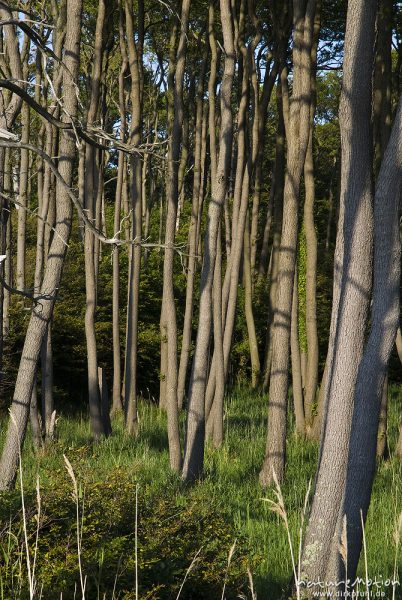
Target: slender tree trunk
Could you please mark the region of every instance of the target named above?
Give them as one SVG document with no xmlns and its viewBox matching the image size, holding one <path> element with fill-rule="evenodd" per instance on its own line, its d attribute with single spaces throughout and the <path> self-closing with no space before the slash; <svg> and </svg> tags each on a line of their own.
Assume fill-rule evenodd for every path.
<svg viewBox="0 0 402 600">
<path fill-rule="evenodd" d="M 264 365 L 263 390 L 266 391 L 269 386 L 269 380 L 271 368 L 272 352 L 272 341 L 273 325 L 276 307 L 278 276 L 279 255 L 282 225 L 283 213 L 284 172 L 285 168 L 285 130 L 281 87 L 278 83 L 277 90 L 278 120 L 276 139 L 276 151 L 274 173 L 272 182 L 273 188 L 273 237 L 270 264 L 268 269 L 269 285 L 267 327 L 265 350 Z"/>
<path fill-rule="evenodd" d="M 183 115 L 183 85 L 186 54 L 188 21 L 189 17 L 190 0 L 183 0 L 181 9 L 180 28 L 180 34 L 174 71 L 174 84 L 168 93 L 173 96 L 170 113 L 171 125 L 171 135 L 169 146 L 167 186 L 167 211 L 165 237 L 165 250 L 163 280 L 163 325 L 166 329 L 167 336 L 166 377 L 166 400 L 170 462 L 171 468 L 176 471 L 180 470 L 182 461 L 179 431 L 177 391 L 177 380 L 178 376 L 177 361 L 177 325 L 173 283 L 174 246 L 178 196 L 178 164 L 180 152 L 181 130 Z"/>
<path fill-rule="evenodd" d="M 244 233 L 243 269 L 244 288 L 245 296 L 245 312 L 248 334 L 250 354 L 251 364 L 251 372 L 252 376 L 251 383 L 253 390 L 258 386 L 260 378 L 260 365 L 259 352 L 254 317 L 252 304 L 252 271 L 251 258 L 250 235 L 250 228 L 249 218 L 246 217 L 246 221 Z"/>
<path fill-rule="evenodd" d="M 50 427 L 52 416 L 54 409 L 53 384 L 53 353 L 51 337 L 52 329 L 51 323 L 50 322 L 41 349 L 41 360 L 42 380 L 41 384 L 42 416 L 42 425 L 44 434 L 47 438 L 50 432 Z"/>
<path fill-rule="evenodd" d="M 123 410 L 121 391 L 122 387 L 121 376 L 121 354 L 120 331 L 120 254 L 117 244 L 113 250 L 113 264 L 112 319 L 113 341 L 113 381 L 112 404 L 111 414 L 113 416 Z M 120 231 L 121 209 L 123 178 L 123 172 L 125 168 L 125 160 L 124 155 L 121 151 L 119 154 L 118 175 L 116 189 L 114 215 L 114 236 L 117 236 Z"/>
<path fill-rule="evenodd" d="M 35 379 L 37 360 L 52 312 L 63 268 L 67 242 L 70 236 L 72 211 L 70 199 L 63 185 L 57 181 L 57 207 L 56 233 L 53 238 L 40 294 L 50 296 L 33 309 L 26 335 L 16 382 L 10 420 L 0 463 L 0 490 L 10 489 L 14 485 L 19 459 L 19 453 L 25 437 L 29 415 L 31 398 Z M 69 17 L 67 21 L 65 43 L 65 55 L 64 62 L 66 67 L 63 71 L 64 103 L 65 112 L 61 119 L 67 119 L 66 114 L 75 119 L 77 112 L 77 97 L 75 91 L 78 77 L 82 0 L 67 0 L 67 10 Z M 75 137 L 71 131 L 64 131 L 60 142 L 59 155 L 64 159 L 59 161 L 59 172 L 69 187 L 72 185 L 72 174 L 73 164 L 76 154 Z"/>
<path fill-rule="evenodd" d="M 209 436 L 212 428 L 213 443 L 215 448 L 221 447 L 223 440 L 224 430 L 223 426 L 224 422 L 224 403 L 225 381 L 222 324 L 222 271 L 221 226 L 218 233 L 217 253 L 216 257 L 213 288 L 213 321 L 214 343 L 214 351 L 216 358 L 216 364 L 215 377 L 216 379 L 213 414 L 210 413 L 207 422 L 207 432 Z"/>
<path fill-rule="evenodd" d="M 307 428 L 310 429 L 313 419 L 312 409 L 315 402 L 318 379 L 318 361 L 319 357 L 317 323 L 317 306 L 316 291 L 317 269 L 317 238 L 314 220 L 314 206 L 315 194 L 314 173 L 312 139 L 313 137 L 313 119 L 311 125 L 310 137 L 306 157 L 304 168 L 304 177 L 306 192 L 304 208 L 304 227 L 306 242 L 306 337 L 307 345 L 305 391 L 305 397 L 304 399 Z"/>
<path fill-rule="evenodd" d="M 28 190 L 29 166 L 29 150 L 21 150 L 20 167 L 19 194 L 18 218 L 17 239 L 17 252 L 16 279 L 17 289 L 24 290 L 26 286 L 25 264 L 26 246 L 26 230 L 27 214 Z M 21 121 L 22 132 L 21 139 L 21 143 L 29 144 L 30 126 L 29 106 L 25 103 L 22 108 Z"/>
<path fill-rule="evenodd" d="M 199 81 L 197 86 L 196 103 L 195 141 L 194 154 L 194 174 L 193 187 L 192 210 L 189 228 L 188 239 L 188 254 L 186 298 L 181 352 L 178 376 L 178 405 L 180 410 L 184 400 L 186 379 L 191 348 L 191 341 L 193 310 L 194 288 L 194 282 L 196 266 L 196 255 L 198 244 L 197 232 L 198 228 L 198 222 L 201 218 L 200 209 L 201 167 L 202 130 L 203 120 L 206 116 L 203 106 L 204 83 L 206 67 L 206 55 L 204 58 Z"/>
<path fill-rule="evenodd" d="M 92 431 L 95 441 L 105 434 L 102 420 L 99 390 L 97 348 L 95 328 L 95 319 L 97 299 L 97 266 L 98 260 L 96 254 L 97 243 L 92 232 L 86 227 L 84 244 L 85 252 L 85 274 L 86 296 L 85 327 L 87 349 L 88 395 Z M 90 127 L 95 122 L 99 112 L 100 94 L 106 11 L 105 0 L 99 0 L 95 36 L 95 43 L 92 72 L 90 104 L 87 117 L 87 126 Z M 96 225 L 97 207 L 99 199 L 98 193 L 100 173 L 99 162 L 99 152 L 87 143 L 85 150 L 85 174 L 84 183 L 85 205 L 89 219 Z"/>
<path fill-rule="evenodd" d="M 314 126 L 314 120 L 316 104 L 316 86 L 317 52 L 321 21 L 321 0 L 316 0 L 316 7 L 311 54 L 311 72 L 310 77 L 311 87 L 310 132 L 304 167 L 305 200 L 304 205 L 304 229 L 306 244 L 306 270 L 305 297 L 306 341 L 307 351 L 302 371 L 303 379 L 305 417 L 307 422 L 307 433 L 309 433 L 313 422 L 313 407 L 315 403 L 318 381 L 318 366 L 319 354 L 317 324 L 317 301 L 316 297 L 317 287 L 317 237 L 314 216 L 315 190 L 313 148 Z"/>
<path fill-rule="evenodd" d="M 39 414 L 37 398 L 37 387 L 36 382 L 33 387 L 30 408 L 30 418 L 31 432 L 33 444 L 36 451 L 40 449 L 43 443 L 41 427 L 39 418 Z"/>
<path fill-rule="evenodd" d="M 289 351 L 291 316 L 292 299 L 297 247 L 299 191 L 301 178 L 309 137 L 310 105 L 310 70 L 315 1 L 309 0 L 304 11 L 302 4 L 296 0 L 294 4 L 294 38 L 293 61 L 294 67 L 293 90 L 290 112 L 288 143 L 287 170 L 285 178 L 283 221 L 279 261 L 277 303 L 273 326 L 272 349 L 272 360 L 269 393 L 268 426 L 266 450 L 264 462 L 260 475 L 260 482 L 264 487 L 272 482 L 274 470 L 279 481 L 283 480 L 285 466 L 286 422 L 288 383 Z"/>
<path fill-rule="evenodd" d="M 183 479 L 188 481 L 199 477 L 203 471 L 205 427 L 205 392 L 207 380 L 208 359 L 212 324 L 212 287 L 217 249 L 218 234 L 221 210 L 224 204 L 227 188 L 227 181 L 231 152 L 232 130 L 231 96 L 235 62 L 235 56 L 230 4 L 228 0 L 220 0 L 221 17 L 225 54 L 224 70 L 221 87 L 221 119 L 220 148 L 217 172 L 216 182 L 212 189 L 213 196 L 209 205 L 204 245 L 204 257 L 201 276 L 200 290 L 199 323 L 188 396 L 189 400 L 186 441 L 183 472 Z"/>
<path fill-rule="evenodd" d="M 376 49 L 374 69 L 373 114 L 374 158 L 374 162 L 375 174 L 378 175 L 385 150 L 387 146 L 391 130 L 392 115 L 391 100 L 392 56 L 391 57 L 392 45 L 393 0 L 383 0 L 378 6 L 378 10 L 376 28 L 377 35 L 376 40 Z"/>
<path fill-rule="evenodd" d="M 129 269 L 127 318 L 126 358 L 125 365 L 125 405 L 126 427 L 127 433 L 138 435 L 137 360 L 138 332 L 139 297 L 141 256 L 142 218 L 142 166 L 138 154 L 130 157 L 130 192 L 132 216 L 132 228 Z M 125 8 L 127 39 L 127 52 L 131 78 L 131 97 L 132 111 L 130 131 L 130 144 L 139 145 L 141 140 L 142 114 L 141 107 L 141 92 L 142 60 L 141 49 L 143 42 L 140 38 L 135 43 L 134 20 L 133 6 L 125 0 Z M 138 29 L 143 30 L 140 24 Z"/>
<path fill-rule="evenodd" d="M 5 242 L 4 247 L 6 258 L 4 264 L 4 278 L 7 284 L 10 286 L 12 285 L 12 221 L 9 217 L 5 224 Z M 6 339 L 8 337 L 10 328 L 10 318 L 9 311 L 11 298 L 9 291 L 3 288 L 3 297 L 2 308 L 3 312 L 2 319 L 2 332 L 0 336 L 0 340 Z M 4 153 L 4 173 L 3 186 L 5 191 L 11 191 L 11 176 L 10 151 L 6 149 Z M 0 211 L 5 213 L 4 199 L 0 199 Z M 0 227 L 3 226 L 4 215 L 2 215 L 0 225 Z M 1 166 L 1 148 L 0 150 L 0 168 Z M 0 303 L 2 299 L 0 292 Z M 0 357 L 0 367 L 1 365 L 1 355 Z M 1 267 L 0 265 L 0 275 L 1 273 Z M 0 384 L 1 382 L 1 374 L 0 376 Z"/>
<path fill-rule="evenodd" d="M 298 328 L 299 317 L 298 316 L 298 281 L 297 270 L 296 268 L 293 290 L 291 325 L 291 353 L 292 375 L 293 401 L 294 402 L 295 426 L 296 434 L 303 437 L 305 433 L 305 421 L 302 384 L 301 363 Z"/>
</svg>

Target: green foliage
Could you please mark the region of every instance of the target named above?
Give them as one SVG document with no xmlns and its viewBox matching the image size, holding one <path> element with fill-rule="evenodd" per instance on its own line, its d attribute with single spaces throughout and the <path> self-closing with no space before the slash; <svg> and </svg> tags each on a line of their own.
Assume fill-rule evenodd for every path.
<svg viewBox="0 0 402 600">
<path fill-rule="evenodd" d="M 266 397 L 241 387 L 225 402 L 226 433 L 220 452 L 207 445 L 205 478 L 192 487 L 183 486 L 179 477 L 169 470 L 166 433 L 166 416 L 151 403 L 140 403 L 141 430 L 138 438 L 127 437 L 120 419 L 113 422 L 114 435 L 95 445 L 89 445 L 90 432 L 87 419 L 61 417 L 59 424 L 59 440 L 39 454 L 35 454 L 29 437 L 22 456 L 29 543 L 32 561 L 36 527 L 36 477 L 39 472 L 42 503 L 37 561 L 37 578 L 46 599 L 73 598 L 75 584 L 79 585 L 79 574 L 76 535 L 76 507 L 72 495 L 72 486 L 62 458 L 63 452 L 70 459 L 78 482 L 80 521 L 82 525 L 82 570 L 87 579 L 87 598 L 110 598 L 116 581 L 116 598 L 135 599 L 135 495 L 138 488 L 138 566 L 140 598 L 175 598 L 191 562 L 201 548 L 200 554 L 184 585 L 181 598 L 221 598 L 229 551 L 236 538 L 236 548 L 228 573 L 226 598 L 237 598 L 241 592 L 250 598 L 247 571 L 249 565 L 259 598 L 285 599 L 291 568 L 288 540 L 281 519 L 269 509 L 262 496 L 273 497 L 272 490 L 262 491 L 258 483 L 258 473 L 264 453 L 266 430 Z M 366 530 L 369 574 L 392 575 L 395 550 L 393 538 L 394 525 L 401 510 L 402 465 L 393 456 L 398 430 L 398 418 L 402 408 L 402 398 L 398 387 L 391 387 L 390 396 L 388 440 L 392 459 L 379 463 Z M 1 494 L 0 502 L 0 591 L 7 600 L 27 597 L 26 572 L 20 491 Z M 315 475 L 317 445 L 293 436 L 294 424 L 291 414 L 288 428 L 286 480 L 282 488 L 289 520 L 292 543 L 297 556 L 300 517 L 309 480 Z"/>
<path fill-rule="evenodd" d="M 189 585 L 183 589 L 182 598 L 202 597 L 204 592 L 213 597 L 217 597 L 225 579 L 228 553 L 234 539 L 233 527 L 229 526 L 222 514 L 208 503 L 190 499 L 187 505 L 178 504 L 170 497 L 156 496 L 140 489 L 137 533 L 140 598 L 165 599 L 176 595 L 194 555 L 200 550 L 197 561 L 189 576 Z M 81 564 L 86 580 L 87 598 L 103 597 L 105 593 L 109 598 L 115 584 L 119 598 L 133 598 L 136 566 L 135 549 L 135 504 L 136 484 L 128 479 L 123 471 L 115 469 L 103 482 L 87 483 L 80 488 L 79 502 L 82 542 Z M 38 555 L 37 581 L 47 599 L 74 598 L 74 590 L 80 579 L 76 539 L 76 505 L 71 493 L 71 483 L 65 471 L 58 471 L 53 475 L 52 486 L 42 493 Z M 4 557 L 0 559 L 4 595 L 13 594 L 11 570 L 18 562 L 24 546 L 21 513 L 16 513 L 12 526 L 1 539 Z M 228 575 L 227 598 L 234 598 L 244 587 L 246 564 L 244 541 L 238 540 L 238 548 Z M 35 540 L 37 521 L 35 496 L 27 501 L 27 532 L 29 541 Z M 3 506 L 1 515 L 7 518 L 10 507 Z M 9 536 L 13 539 L 13 547 L 6 550 Z M 22 562 L 23 577 L 26 581 L 25 567 Z"/>
</svg>

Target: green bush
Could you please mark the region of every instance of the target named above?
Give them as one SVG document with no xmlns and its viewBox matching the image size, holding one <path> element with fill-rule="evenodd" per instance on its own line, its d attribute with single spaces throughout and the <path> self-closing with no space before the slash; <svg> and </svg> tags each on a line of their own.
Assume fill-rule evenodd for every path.
<svg viewBox="0 0 402 600">
<path fill-rule="evenodd" d="M 199 551 L 198 557 L 185 582 L 180 598 L 220 598 L 227 573 L 228 554 L 236 536 L 227 516 L 202 498 L 191 498 L 184 504 L 167 493 L 165 498 L 146 489 L 141 489 L 138 498 L 138 574 L 140 598 L 164 599 L 176 597 L 190 564 Z M 86 598 L 112 598 L 115 587 L 115 598 L 135 598 L 135 525 L 136 515 L 135 506 L 136 484 L 129 480 L 122 470 L 116 469 L 106 481 L 87 484 L 79 489 L 79 511 L 81 523 L 82 547 L 81 558 L 83 575 L 86 579 Z M 76 504 L 72 495 L 72 485 L 66 473 L 61 470 L 53 474 L 52 485 L 42 495 L 36 574 L 38 585 L 45 599 L 72 599 L 80 588 L 80 575 L 77 549 Z M 0 513 L 1 543 L 0 567 L 3 598 L 29 598 L 22 515 L 18 495 L 8 495 Z M 246 584 L 247 550 L 244 540 L 237 540 L 235 553 L 227 575 L 226 598 L 236 598 Z M 37 525 L 36 498 L 33 494 L 26 498 L 27 530 L 32 563 Z"/>
</svg>

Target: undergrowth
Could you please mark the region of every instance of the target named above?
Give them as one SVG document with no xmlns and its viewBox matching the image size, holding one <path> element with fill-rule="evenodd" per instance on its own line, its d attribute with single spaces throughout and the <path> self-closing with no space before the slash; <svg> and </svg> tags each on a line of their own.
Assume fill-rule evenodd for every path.
<svg viewBox="0 0 402 600">
<path fill-rule="evenodd" d="M 92 599 L 221 599 L 224 587 L 224 598 L 252 598 L 252 587 L 259 600 L 285 598 L 293 568 L 287 534 L 281 517 L 263 498 L 274 498 L 273 490 L 263 492 L 258 484 L 258 473 L 264 453 L 266 426 L 266 398 L 241 389 L 227 399 L 225 421 L 226 429 L 224 445 L 219 451 L 207 447 L 205 477 L 193 486 L 184 486 L 179 476 L 169 471 L 165 416 L 151 403 L 142 403 L 140 409 L 140 434 L 136 439 L 125 436 L 121 417 L 114 420 L 112 437 L 97 444 L 91 444 L 88 419 L 84 415 L 73 419 L 61 413 L 58 423 L 58 440 L 36 454 L 28 434 L 22 458 L 27 540 L 31 565 L 35 559 L 36 598 L 50 599 L 82 598 L 80 575 L 85 583 L 85 598 Z M 393 456 L 402 398 L 394 387 L 391 391 L 389 430 L 390 459 L 379 463 L 366 530 L 367 562 L 371 577 L 392 577 L 395 557 L 394 527 L 402 508 L 401 496 L 402 470 L 400 462 Z M 15 491 L 0 495 L 0 600 L 24 599 L 30 597 L 20 486 Z M 309 481 L 314 477 L 318 446 L 294 437 L 290 421 L 287 448 L 287 473 L 282 490 L 292 544 L 297 556 L 301 514 Z M 62 455 L 67 456 L 76 480 L 77 492 L 74 498 L 71 478 Z M 77 551 L 77 523 L 80 545 L 81 574 Z M 39 481 L 40 508 L 38 517 L 37 477 Z M 394 598 L 401 598 L 399 587 Z M 359 574 L 365 576 L 363 563 Z"/>
</svg>

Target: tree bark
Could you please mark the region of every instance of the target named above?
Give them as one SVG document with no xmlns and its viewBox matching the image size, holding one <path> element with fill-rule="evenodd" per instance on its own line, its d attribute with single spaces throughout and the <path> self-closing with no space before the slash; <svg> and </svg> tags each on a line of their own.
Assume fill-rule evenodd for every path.
<svg viewBox="0 0 402 600">
<path fill-rule="evenodd" d="M 37 362 L 40 350 L 54 306 L 55 297 L 60 284 L 66 249 L 71 229 L 72 205 L 66 189 L 59 180 L 57 186 L 57 206 L 56 233 L 53 237 L 40 294 L 50 296 L 33 309 L 26 335 L 16 382 L 9 424 L 0 464 L 0 490 L 13 488 L 17 471 L 20 449 L 24 440 L 29 416 L 31 396 L 34 384 Z M 64 103 L 65 113 L 75 119 L 77 112 L 77 97 L 75 91 L 78 77 L 82 0 L 67 0 L 68 19 L 66 29 L 64 62 L 66 67 L 63 71 Z M 72 184 L 72 170 L 76 152 L 74 133 L 65 130 L 60 141 L 59 155 L 62 159 L 59 163 L 59 172 L 69 188 Z M 62 120 L 67 119 L 63 113 Z"/>
<path fill-rule="evenodd" d="M 220 216 L 225 199 L 231 152 L 232 130 L 231 94 L 235 63 L 235 55 L 230 5 L 229 0 L 220 0 L 221 19 L 225 53 L 224 70 L 221 87 L 221 119 L 220 148 L 217 172 L 216 183 L 213 187 L 213 195 L 209 203 L 204 245 L 204 257 L 201 275 L 200 289 L 199 324 L 188 397 L 188 411 L 186 443 L 182 478 L 187 481 L 195 479 L 200 476 L 203 470 L 204 454 L 205 422 L 205 392 L 207 377 L 208 360 L 212 323 L 212 286 L 214 274 Z"/>
<path fill-rule="evenodd" d="M 87 349 L 88 396 L 92 433 L 96 441 L 105 433 L 101 413 L 98 374 L 97 346 L 95 328 L 95 319 L 97 299 L 97 272 L 96 241 L 92 232 L 86 227 L 84 244 L 85 250 L 85 274 L 86 296 L 85 329 Z M 103 50 L 105 35 L 105 27 L 106 11 L 105 0 L 99 0 L 95 36 L 95 44 L 91 80 L 90 103 L 87 118 L 87 127 L 91 127 L 97 119 L 99 111 L 102 65 Z M 98 195 L 99 179 L 99 154 L 92 145 L 87 144 L 85 150 L 85 173 L 84 184 L 85 204 L 87 215 L 91 222 L 96 223 L 97 206 L 99 199 Z"/>
<path fill-rule="evenodd" d="M 16 276 L 16 284 L 18 289 L 24 290 L 26 286 L 25 261 L 26 249 L 26 230 L 27 214 L 28 190 L 29 166 L 29 150 L 21 150 L 20 167 L 19 192 L 18 220 L 17 233 L 17 253 Z M 21 113 L 21 125 L 22 129 L 21 142 L 29 144 L 30 126 L 29 106 L 24 103 Z"/>
<path fill-rule="evenodd" d="M 402 99 L 400 99 L 389 143 L 384 156 L 377 183 L 374 204 L 374 266 L 372 311 L 370 332 L 358 370 L 354 399 L 353 416 L 350 433 L 349 451 L 343 503 L 339 512 L 337 535 L 333 538 L 331 546 L 331 561 L 328 568 L 328 575 L 342 575 L 343 569 L 336 540 L 340 538 L 339 532 L 344 515 L 346 514 L 348 555 L 347 572 L 352 581 L 355 577 L 362 544 L 362 527 L 361 514 L 365 523 L 370 501 L 375 471 L 377 439 L 381 402 L 388 363 L 394 343 L 399 321 L 399 299 L 401 264 L 401 250 L 398 218 L 401 205 L 402 177 Z"/>
<path fill-rule="evenodd" d="M 166 184 L 167 208 L 165 239 L 165 249 L 163 279 L 163 324 L 166 328 L 167 338 L 166 403 L 168 423 L 168 433 L 170 462 L 171 468 L 175 471 L 179 471 L 182 463 L 178 417 L 177 384 L 178 373 L 177 364 L 177 325 L 173 283 L 174 246 L 178 196 L 178 165 L 180 152 L 181 129 L 183 117 L 183 85 L 186 54 L 188 24 L 190 5 L 190 0 L 183 0 L 182 4 L 180 22 L 180 33 L 174 72 L 174 86 L 169 93 L 173 95 L 173 114 L 169 115 L 172 120 L 169 147 L 167 185 Z"/>
<path fill-rule="evenodd" d="M 274 317 L 276 308 L 278 276 L 278 266 L 283 214 L 284 171 L 285 169 L 285 130 L 281 86 L 280 82 L 277 86 L 277 99 L 278 121 L 276 139 L 275 161 L 274 172 L 272 181 L 273 191 L 273 235 L 270 264 L 268 270 L 269 287 L 267 325 L 264 362 L 263 373 L 263 390 L 267 391 L 269 384 L 269 380 L 271 368 L 272 352 L 272 337 Z"/>
<path fill-rule="evenodd" d="M 253 311 L 252 302 L 252 269 L 251 258 L 250 235 L 250 227 L 249 218 L 246 217 L 246 221 L 244 233 L 243 269 L 244 288 L 245 298 L 245 313 L 247 326 L 251 365 L 251 388 L 255 390 L 259 383 L 260 375 L 260 363 L 258 345 Z"/>
<path fill-rule="evenodd" d="M 297 267 L 295 273 L 292 304 L 291 327 L 291 337 L 290 341 L 291 345 L 292 383 L 293 393 L 293 398 L 295 418 L 295 430 L 297 435 L 304 436 L 305 432 L 305 421 L 302 384 L 301 365 L 300 351 L 298 329 L 298 284 Z"/>
<path fill-rule="evenodd" d="M 183 404 L 185 392 L 186 380 L 191 349 L 191 340 L 193 311 L 194 291 L 194 281 L 197 262 L 196 257 L 198 242 L 197 232 L 198 230 L 198 222 L 201 218 L 200 209 L 201 167 L 202 130 L 203 124 L 203 119 L 207 116 L 203 108 L 204 81 L 207 61 L 206 56 L 204 56 L 201 72 L 197 86 L 196 99 L 195 146 L 194 147 L 194 170 L 192 208 L 188 236 L 188 253 L 186 298 L 181 351 L 178 376 L 178 406 L 180 410 Z"/>
<path fill-rule="evenodd" d="M 388 376 L 386 376 L 384 382 L 381 398 L 381 403 L 379 416 L 379 420 L 377 440 L 376 455 L 378 459 L 382 459 L 387 457 L 388 451 L 387 427 L 388 417 Z"/>
<path fill-rule="evenodd" d="M 288 143 L 287 168 L 285 179 L 283 221 L 279 261 L 277 302 L 273 325 L 272 350 L 272 360 L 269 393 L 268 426 L 266 450 L 263 466 L 260 473 L 260 482 L 264 487 L 273 482 L 274 470 L 279 481 L 283 480 L 285 465 L 286 428 L 290 331 L 292 299 L 297 247 L 298 225 L 298 210 L 300 183 L 309 136 L 310 106 L 310 77 L 311 53 L 315 7 L 315 0 L 309 0 L 304 10 L 301 2 L 295 0 L 294 5 L 294 38 L 293 61 L 294 68 L 293 91 L 290 112 Z"/>
<path fill-rule="evenodd" d="M 139 297 L 141 256 L 142 216 L 142 165 L 139 155 L 132 155 L 130 159 L 130 196 L 132 216 L 131 246 L 130 250 L 128 292 L 126 352 L 125 371 L 125 403 L 126 430 L 128 434 L 138 435 L 137 360 L 138 332 Z M 129 140 L 131 144 L 139 146 L 141 140 L 142 114 L 141 104 L 142 100 L 141 91 L 142 56 L 140 51 L 143 41 L 139 38 L 137 43 L 135 40 L 133 8 L 131 3 L 125 0 L 125 10 L 127 38 L 127 51 L 131 80 L 131 99 L 132 111 Z M 139 30 L 142 30 L 142 24 L 139 24 Z"/>
<path fill-rule="evenodd" d="M 363 351 L 371 289 L 372 267 L 372 141 L 370 125 L 371 115 L 371 92 L 372 60 L 376 1 L 350 0 L 348 5 L 342 90 L 339 113 L 342 152 L 340 209 L 334 271 L 334 288 L 329 346 L 323 403 L 323 422 L 320 455 L 314 496 L 302 556 L 302 578 L 311 581 L 325 580 L 330 550 L 335 534 L 345 482 L 354 393 L 358 367 Z"/>
</svg>

